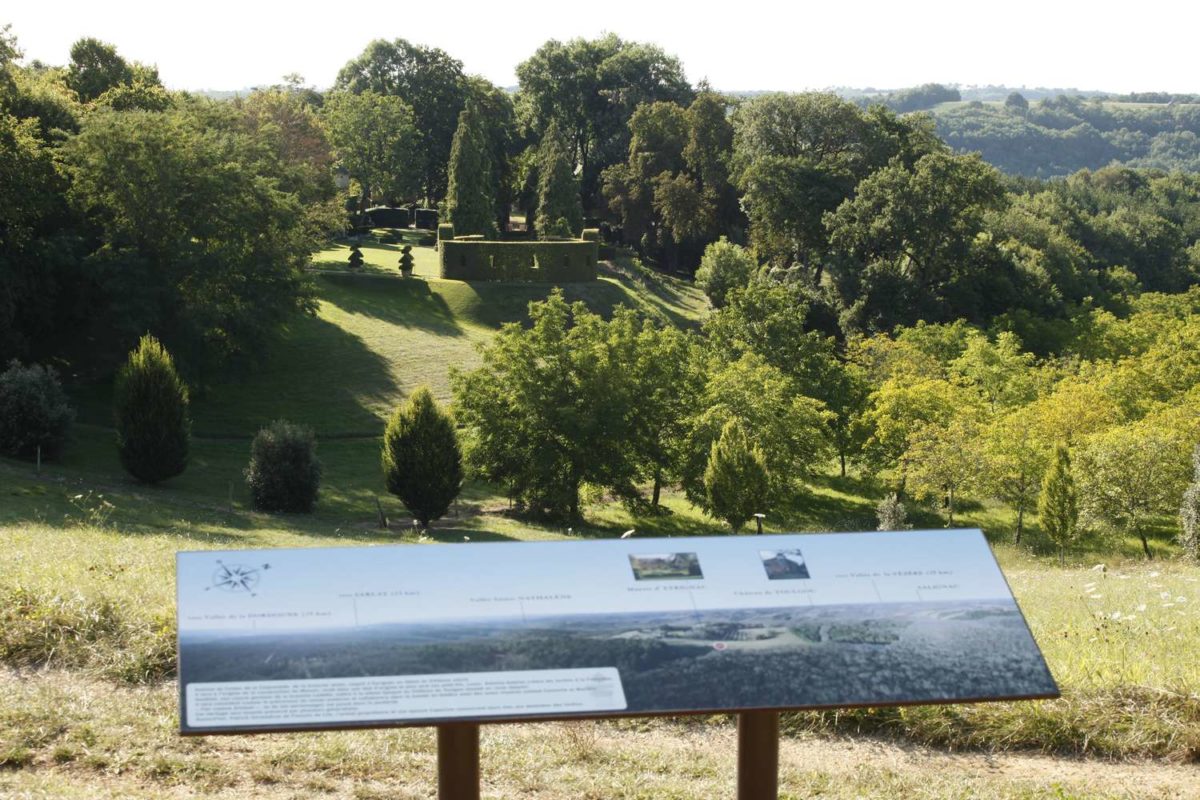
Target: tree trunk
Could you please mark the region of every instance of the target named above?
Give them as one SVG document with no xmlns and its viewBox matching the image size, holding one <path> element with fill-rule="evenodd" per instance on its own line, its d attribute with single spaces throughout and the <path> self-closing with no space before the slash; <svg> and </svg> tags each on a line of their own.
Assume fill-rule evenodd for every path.
<svg viewBox="0 0 1200 800">
<path fill-rule="evenodd" d="M 661 472 L 655 471 L 652 495 L 652 506 L 657 508 L 660 503 L 660 497 L 662 482 Z"/>
<path fill-rule="evenodd" d="M 844 450 L 839 451 L 840 465 L 840 476 L 845 479 L 847 472 L 847 463 L 846 454 Z"/>
<path fill-rule="evenodd" d="M 1149 560 L 1153 558 L 1153 554 L 1148 545 L 1148 540 L 1143 530 L 1138 529 L 1137 533 L 1141 541 L 1146 558 Z"/>
<path fill-rule="evenodd" d="M 954 490 L 952 486 L 948 493 L 948 521 L 946 527 L 948 528 L 953 527 L 954 521 Z"/>
<path fill-rule="evenodd" d="M 1015 540 L 1015 544 L 1019 545 L 1021 541 L 1023 529 L 1023 520 L 1024 508 L 1023 504 L 1018 506 L 1018 510 Z"/>
</svg>

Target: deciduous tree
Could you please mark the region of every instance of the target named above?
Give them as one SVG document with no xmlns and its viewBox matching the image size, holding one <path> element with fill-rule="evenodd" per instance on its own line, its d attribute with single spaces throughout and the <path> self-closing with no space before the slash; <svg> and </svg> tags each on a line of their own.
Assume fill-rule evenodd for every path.
<svg viewBox="0 0 1200 800">
<path fill-rule="evenodd" d="M 414 196 L 419 189 L 422 177 L 418 158 L 419 136 L 412 109 L 396 96 L 365 91 L 357 94 L 346 92 L 331 94 L 326 101 L 323 113 L 330 141 L 339 160 L 362 189 L 362 208 L 366 207 L 369 199 L 405 198 Z"/>
<path fill-rule="evenodd" d="M 468 82 L 463 72 L 462 63 L 439 48 L 427 47 L 398 38 L 392 41 L 373 40 L 359 56 L 346 64 L 339 72 L 334 85 L 334 91 L 358 94 L 370 92 L 398 99 L 411 110 L 415 142 L 408 157 L 415 169 L 415 187 L 428 199 L 435 202 L 443 198 L 447 185 L 447 170 L 453 137 L 468 94 Z M 359 127 L 359 134 L 390 138 L 387 132 L 377 133 L 372 127 Z"/>
<path fill-rule="evenodd" d="M 1149 528 L 1156 517 L 1173 515 L 1189 478 L 1188 443 L 1175 432 L 1150 423 L 1141 422 L 1114 427 L 1089 437 L 1078 453 L 1080 510 L 1083 518 L 1092 524 L 1139 538 L 1147 558 L 1153 557 L 1148 542 Z"/>
</svg>

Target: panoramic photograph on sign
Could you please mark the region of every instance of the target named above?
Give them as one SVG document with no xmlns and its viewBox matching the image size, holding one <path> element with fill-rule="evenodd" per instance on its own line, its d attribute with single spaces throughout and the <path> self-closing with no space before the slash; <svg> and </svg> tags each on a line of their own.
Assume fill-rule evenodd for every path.
<svg viewBox="0 0 1200 800">
<path fill-rule="evenodd" d="M 482 721 L 941 702 L 1057 696 L 1057 688 L 980 531 L 922 531 L 914 532 L 493 544 L 179 553 L 178 562 L 181 730 L 192 734 L 285 729 L 427 724 L 458 720 Z"/>
</svg>

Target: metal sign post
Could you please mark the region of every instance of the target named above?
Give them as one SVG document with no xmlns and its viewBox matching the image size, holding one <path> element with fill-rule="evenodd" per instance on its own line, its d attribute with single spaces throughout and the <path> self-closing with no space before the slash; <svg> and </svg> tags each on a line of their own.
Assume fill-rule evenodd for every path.
<svg viewBox="0 0 1200 800">
<path fill-rule="evenodd" d="M 753 712 L 743 712 L 738 715 L 738 741 L 737 800 L 776 800 L 778 793 L 779 712 L 757 711 Z"/>
<path fill-rule="evenodd" d="M 479 724 L 464 723 L 437 726 L 438 754 L 438 800 L 480 800 L 479 739 Z"/>
</svg>

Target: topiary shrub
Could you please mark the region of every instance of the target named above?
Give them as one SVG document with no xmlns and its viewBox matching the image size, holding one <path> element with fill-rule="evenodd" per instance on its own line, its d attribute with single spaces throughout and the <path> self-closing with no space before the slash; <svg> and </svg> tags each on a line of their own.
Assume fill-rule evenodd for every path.
<svg viewBox="0 0 1200 800">
<path fill-rule="evenodd" d="M 317 501 L 322 467 L 315 454 L 316 444 L 312 429 L 279 419 L 259 431 L 252 442 L 250 460 L 245 473 L 255 509 L 270 512 L 310 512 Z"/>
<path fill-rule="evenodd" d="M 427 387 L 420 387 L 406 404 L 396 409 L 386 428 L 382 452 L 382 465 L 388 491 L 398 497 L 410 513 L 424 526 L 444 515 L 461 489 L 463 477 L 461 451 L 454 426 L 448 415 L 436 403 Z"/>
<path fill-rule="evenodd" d="M 43 458 L 53 458 L 61 451 L 74 416 L 54 368 L 34 364 L 26 367 L 14 359 L 0 376 L 0 454 L 22 458 L 35 458 L 40 447 Z"/>
<path fill-rule="evenodd" d="M 190 440 L 189 396 L 186 385 L 179 376 L 169 353 L 154 337 L 146 334 L 118 372 L 114 390 L 114 413 L 119 454 L 122 465 L 134 478 L 146 483 L 156 483 L 181 474 L 187 466 Z"/>
</svg>

